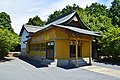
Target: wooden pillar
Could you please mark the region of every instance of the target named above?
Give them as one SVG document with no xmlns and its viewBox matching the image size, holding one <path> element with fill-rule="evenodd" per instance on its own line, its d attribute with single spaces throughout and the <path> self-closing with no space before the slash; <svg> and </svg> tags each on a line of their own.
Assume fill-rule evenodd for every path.
<svg viewBox="0 0 120 80">
<path fill-rule="evenodd" d="M 78 40 L 76 40 L 76 66 L 78 66 Z"/>
<path fill-rule="evenodd" d="M 89 50 L 90 48 L 89 60 L 89 64 L 90 64 L 93 62 L 91 61 L 92 57 L 92 42 L 90 40 L 89 44 L 90 46 Z"/>
</svg>

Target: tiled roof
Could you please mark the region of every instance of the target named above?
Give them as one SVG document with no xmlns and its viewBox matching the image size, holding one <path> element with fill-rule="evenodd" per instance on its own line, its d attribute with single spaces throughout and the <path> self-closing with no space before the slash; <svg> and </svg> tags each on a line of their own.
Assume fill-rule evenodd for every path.
<svg viewBox="0 0 120 80">
<path fill-rule="evenodd" d="M 42 29 L 44 27 L 36 26 L 28 25 L 24 24 L 22 27 L 21 31 L 20 32 L 19 36 L 21 36 L 23 32 L 23 30 L 25 30 L 29 33 L 34 33 Z"/>
<path fill-rule="evenodd" d="M 44 26 L 46 27 L 52 25 L 60 24 L 67 21 L 68 20 L 72 17 L 73 17 L 73 14 L 74 16 L 76 12 L 73 12 L 73 13 L 66 15 L 66 16 L 59 19 L 50 23 Z"/>
<path fill-rule="evenodd" d="M 53 25 L 61 28 L 64 28 L 78 33 L 87 35 L 96 36 L 100 36 L 100 35 L 93 31 L 82 29 L 74 27 L 69 26 L 57 25 Z"/>
<path fill-rule="evenodd" d="M 34 33 L 42 29 L 44 27 L 36 26 L 28 25 L 24 25 L 24 28 L 28 31 L 26 32 L 33 33 Z"/>
<path fill-rule="evenodd" d="M 53 22 L 66 16 L 74 12 L 75 11 L 71 10 L 67 12 L 62 14 L 55 18 L 51 20 L 48 20 L 46 23 L 46 25 Z"/>
</svg>

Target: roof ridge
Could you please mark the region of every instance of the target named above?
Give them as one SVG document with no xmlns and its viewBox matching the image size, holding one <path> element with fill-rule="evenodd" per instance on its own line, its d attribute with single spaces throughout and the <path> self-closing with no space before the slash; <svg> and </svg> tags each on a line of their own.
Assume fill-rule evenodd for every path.
<svg viewBox="0 0 120 80">
<path fill-rule="evenodd" d="M 35 28 L 41 28 L 41 26 L 39 26 L 27 25 L 25 23 L 24 27 Z"/>
<path fill-rule="evenodd" d="M 76 11 L 72 10 L 69 10 L 71 11 L 67 11 L 67 12 L 60 15 L 53 19 L 49 21 L 47 21 L 45 25 L 47 25 L 51 23 L 64 17 Z"/>
</svg>

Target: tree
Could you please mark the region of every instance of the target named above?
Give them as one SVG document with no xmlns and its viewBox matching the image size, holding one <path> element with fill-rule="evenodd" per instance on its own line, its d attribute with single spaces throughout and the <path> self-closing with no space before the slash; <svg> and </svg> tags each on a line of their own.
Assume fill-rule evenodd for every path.
<svg viewBox="0 0 120 80">
<path fill-rule="evenodd" d="M 11 25 L 11 21 L 10 17 L 7 13 L 3 12 L 1 12 L 0 15 L 0 28 L 6 28 L 11 31 L 14 32 L 14 31 Z"/>
<path fill-rule="evenodd" d="M 110 32 L 111 31 L 115 32 L 115 29 L 119 29 L 118 28 L 117 26 L 113 26 L 112 23 L 111 18 L 108 17 L 108 11 L 110 10 L 106 9 L 106 6 L 96 3 L 92 3 L 92 5 L 88 7 L 87 6 L 85 10 L 87 14 L 87 15 L 85 22 L 90 30 L 96 31 L 100 32 L 100 33 L 102 37 L 100 38 L 98 38 L 94 40 L 96 42 L 93 42 L 93 45 L 96 45 L 96 47 L 94 51 L 97 51 L 98 53 L 98 49 L 100 54 L 101 52 L 103 56 L 103 54 L 109 56 L 109 55 L 113 56 L 114 55 L 116 50 L 113 51 L 114 48 L 113 47 L 119 48 L 117 47 L 119 46 L 105 46 L 108 45 L 112 45 L 113 43 L 112 41 L 111 43 L 111 38 L 109 38 L 110 36 L 108 35 Z M 119 43 L 117 40 L 115 44 L 119 44 Z M 117 34 L 112 34 L 112 36 L 114 36 Z M 109 39 L 107 42 L 107 38 L 108 38 Z M 108 37 L 106 38 L 105 37 L 105 36 Z M 109 44 L 108 42 L 109 41 Z M 114 52 L 111 52 L 112 51 Z"/>
<path fill-rule="evenodd" d="M 118 25 L 120 28 L 120 0 L 115 0 L 112 2 L 112 6 L 110 8 L 109 16 L 112 20 L 112 24 L 114 25 Z"/>
<path fill-rule="evenodd" d="M 41 18 L 36 15 L 35 17 L 29 19 L 28 23 L 25 24 L 36 26 L 42 26 L 40 27 L 44 26 L 45 22 L 46 21 L 43 21 L 40 19 Z"/>
<path fill-rule="evenodd" d="M 78 5 L 74 4 L 72 6 L 68 5 L 64 8 L 61 10 L 56 11 L 52 14 L 48 16 L 47 22 L 54 20 L 54 19 L 63 14 L 70 11 L 71 10 L 76 10 L 80 8 Z"/>
<path fill-rule="evenodd" d="M 9 51 L 14 49 L 18 44 L 20 44 L 18 39 L 19 39 L 18 35 L 15 33 L 11 25 L 11 21 L 10 17 L 7 13 L 3 12 L 1 12 L 0 15 L 0 59 L 5 57 L 4 56 L 3 54 L 9 52 Z"/>
<path fill-rule="evenodd" d="M 86 22 L 85 22 L 90 30 L 97 31 L 103 33 L 105 32 L 103 31 L 107 31 L 107 29 L 111 28 L 109 27 L 113 27 L 113 26 L 111 22 L 111 19 L 106 16 L 100 15 L 100 16 L 95 18 L 93 15 L 88 15 Z"/>
<path fill-rule="evenodd" d="M 106 6 L 98 3 L 92 3 L 88 8 L 88 5 L 85 9 L 85 10 L 87 13 L 87 15 L 93 15 L 95 17 L 99 17 L 100 15 L 107 16 L 108 14 L 108 10 Z"/>
<path fill-rule="evenodd" d="M 60 15 L 61 15 L 61 11 L 59 10 L 60 11 L 55 11 L 53 14 L 49 15 L 48 19 L 47 20 L 48 22 L 54 19 Z"/>
<path fill-rule="evenodd" d="M 107 32 L 105 32 L 102 38 L 102 45 L 103 43 L 102 52 L 105 54 L 103 55 L 112 56 L 114 60 L 115 59 L 120 55 L 120 28 L 116 27 L 116 29 L 114 26 L 113 28 L 109 28 Z"/>
<path fill-rule="evenodd" d="M 9 52 L 9 51 L 14 49 L 19 43 L 19 38 L 17 34 L 13 33 L 10 31 L 6 29 L 0 29 L 0 58 L 3 58 L 3 54 Z"/>
</svg>

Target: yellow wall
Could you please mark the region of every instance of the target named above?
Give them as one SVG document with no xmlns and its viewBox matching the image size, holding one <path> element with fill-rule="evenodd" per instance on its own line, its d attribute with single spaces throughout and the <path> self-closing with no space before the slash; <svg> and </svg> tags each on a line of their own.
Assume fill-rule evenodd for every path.
<svg viewBox="0 0 120 80">
<path fill-rule="evenodd" d="M 70 56 L 69 52 L 70 54 L 69 43 L 69 34 L 68 30 L 60 28 L 55 28 L 56 38 L 56 42 L 55 40 L 56 44 L 56 58 L 59 59 L 63 59 L 64 60 L 69 59 L 69 54 Z"/>
<path fill-rule="evenodd" d="M 55 33 L 54 28 L 53 29 L 45 30 L 47 31 L 37 33 L 37 34 L 32 36 L 30 43 L 30 45 L 34 45 L 32 44 L 37 45 L 39 43 L 46 43 L 47 41 L 51 41 L 52 40 L 53 41 L 55 37 Z M 31 51 L 33 50 L 29 51 L 29 56 L 35 56 L 46 57 L 46 52 L 44 51 Z"/>
<path fill-rule="evenodd" d="M 45 31 L 41 32 L 38 33 L 32 36 L 31 44 L 33 44 L 47 41 L 52 40 L 56 39 L 55 38 L 55 32 L 54 28 L 50 29 L 49 29 Z"/>
<path fill-rule="evenodd" d="M 82 41 L 82 56 L 83 58 L 91 56 L 90 55 L 90 41 Z"/>
<path fill-rule="evenodd" d="M 42 51 L 43 52 L 37 51 L 30 51 L 29 57 L 30 56 L 35 56 L 46 57 L 46 52 Z"/>
<path fill-rule="evenodd" d="M 60 28 L 55 28 L 56 39 L 58 40 L 58 39 L 62 40 L 60 39 L 69 39 L 69 34 L 68 30 Z"/>
<path fill-rule="evenodd" d="M 64 60 L 69 59 L 70 53 L 69 55 L 70 51 L 69 44 L 69 40 L 56 40 L 56 58 L 59 59 L 63 59 Z"/>
</svg>

